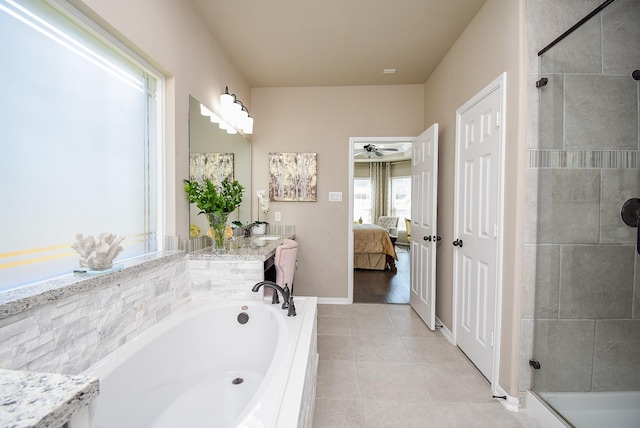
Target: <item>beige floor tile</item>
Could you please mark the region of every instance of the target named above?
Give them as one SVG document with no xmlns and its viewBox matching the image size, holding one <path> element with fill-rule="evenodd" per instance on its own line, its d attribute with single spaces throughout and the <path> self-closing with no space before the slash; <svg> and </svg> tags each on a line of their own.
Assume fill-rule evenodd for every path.
<svg viewBox="0 0 640 428">
<path fill-rule="evenodd" d="M 494 400 L 492 403 L 440 403 L 437 407 L 440 422 L 442 427 L 459 428 L 511 428 L 523 426 L 512 412 L 507 410 L 498 402 Z"/>
<path fill-rule="evenodd" d="M 432 401 L 429 391 L 425 386 L 427 379 L 424 368 L 420 365 L 385 362 L 357 361 L 359 386 L 362 398 L 372 400 L 380 400 L 410 402 L 428 402 Z"/>
<path fill-rule="evenodd" d="M 349 317 L 349 305 L 335 304 L 319 304 L 317 307 L 317 317 Z"/>
<path fill-rule="evenodd" d="M 355 357 L 354 353 L 353 340 L 351 336 L 330 336 L 332 335 L 322 336 L 319 335 L 317 339 L 318 345 L 319 360 L 342 360 L 349 359 L 353 360 Z"/>
<path fill-rule="evenodd" d="M 393 401 L 363 400 L 362 407 L 363 407 L 364 425 L 367 428 L 414 428 L 443 427 L 439 422 L 440 416 L 437 409 L 438 404 L 434 403 L 409 403 Z"/>
<path fill-rule="evenodd" d="M 408 363 L 410 361 L 409 356 L 401 339 L 397 337 L 379 336 L 354 336 L 353 341 L 356 360 L 363 361 L 384 361 Z"/>
<path fill-rule="evenodd" d="M 351 335 L 350 319 L 345 317 L 318 317 L 317 322 L 318 335 L 338 335 L 347 336 Z"/>
<path fill-rule="evenodd" d="M 350 317 L 351 332 L 353 336 L 397 336 L 397 333 L 388 316 L 382 317 L 377 316 L 367 317 L 359 317 Z"/>
<path fill-rule="evenodd" d="M 420 336 L 400 337 L 412 362 L 419 363 L 444 363 L 454 361 L 460 361 L 465 358 L 461 351 L 440 334 L 431 332 L 431 334 Z"/>
<path fill-rule="evenodd" d="M 317 399 L 316 402 L 313 423 L 313 428 L 359 428 L 363 427 L 362 409 L 360 400 L 328 399 Z"/>
<path fill-rule="evenodd" d="M 349 306 L 349 313 L 350 317 L 379 317 L 388 318 L 389 316 L 386 310 L 384 305 L 374 304 L 354 304 Z"/>
<path fill-rule="evenodd" d="M 354 360 L 320 360 L 318 370 L 317 398 L 328 399 L 360 399 L 360 395 L 357 377 L 356 365 Z"/>
<path fill-rule="evenodd" d="M 318 319 L 318 328 L 326 333 L 318 336 L 318 350 L 320 355 L 314 428 L 386 427 L 393 428 L 399 427 L 442 428 L 454 427 L 539 428 L 535 421 L 523 413 L 513 413 L 505 409 L 499 401 L 493 399 L 490 384 L 458 348 L 454 346 L 438 332 L 424 331 L 421 326 L 422 321 L 408 305 L 390 305 L 361 304 L 357 305 L 329 305 Z"/>
</svg>

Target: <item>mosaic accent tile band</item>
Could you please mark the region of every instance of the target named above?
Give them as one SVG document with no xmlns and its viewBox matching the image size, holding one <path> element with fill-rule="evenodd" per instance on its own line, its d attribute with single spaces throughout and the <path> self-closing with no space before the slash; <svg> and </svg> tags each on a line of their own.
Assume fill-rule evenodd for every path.
<svg viewBox="0 0 640 428">
<path fill-rule="evenodd" d="M 533 149 L 527 151 L 527 168 L 566 168 L 570 169 L 587 168 L 628 169 L 634 169 L 638 168 L 638 151 L 628 150 L 615 150 L 611 151 L 601 150 L 567 150 Z"/>
</svg>

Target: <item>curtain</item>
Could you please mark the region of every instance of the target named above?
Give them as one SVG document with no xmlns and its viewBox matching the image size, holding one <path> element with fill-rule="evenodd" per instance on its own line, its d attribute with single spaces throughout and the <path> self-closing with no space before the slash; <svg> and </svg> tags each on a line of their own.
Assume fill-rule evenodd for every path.
<svg viewBox="0 0 640 428">
<path fill-rule="evenodd" d="M 370 162 L 370 174 L 372 198 L 372 223 L 376 223 L 379 216 L 388 215 L 389 203 L 390 177 L 391 169 L 390 162 Z"/>
</svg>

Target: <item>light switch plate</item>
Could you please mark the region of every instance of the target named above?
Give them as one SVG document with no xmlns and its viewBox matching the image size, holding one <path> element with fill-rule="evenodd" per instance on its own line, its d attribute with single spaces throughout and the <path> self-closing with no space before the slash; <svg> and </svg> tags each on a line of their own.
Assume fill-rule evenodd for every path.
<svg viewBox="0 0 640 428">
<path fill-rule="evenodd" d="M 342 192 L 329 192 L 329 201 L 332 202 L 341 202 L 342 200 Z"/>
<path fill-rule="evenodd" d="M 276 222 L 280 222 L 281 220 L 281 212 L 279 211 L 275 211 L 274 214 L 275 220 Z"/>
</svg>

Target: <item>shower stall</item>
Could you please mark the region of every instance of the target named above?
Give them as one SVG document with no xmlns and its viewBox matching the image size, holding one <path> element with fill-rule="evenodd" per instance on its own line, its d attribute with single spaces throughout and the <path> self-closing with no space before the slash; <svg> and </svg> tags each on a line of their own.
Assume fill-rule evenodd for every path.
<svg viewBox="0 0 640 428">
<path fill-rule="evenodd" d="M 535 294 L 533 352 L 531 361 L 533 393 L 557 413 L 566 425 L 578 427 L 640 427 L 640 265 L 639 218 L 640 213 L 639 124 L 640 36 L 640 0 L 608 0 L 539 53 L 539 75 L 536 84 L 539 99 L 538 148 L 529 152 L 529 166 L 535 168 L 537 176 L 537 212 Z"/>
</svg>

